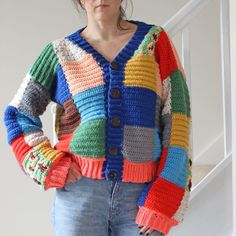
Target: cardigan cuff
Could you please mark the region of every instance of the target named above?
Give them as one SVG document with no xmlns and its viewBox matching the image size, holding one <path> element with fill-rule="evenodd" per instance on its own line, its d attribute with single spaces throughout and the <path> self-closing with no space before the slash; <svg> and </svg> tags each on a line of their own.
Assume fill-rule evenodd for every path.
<svg viewBox="0 0 236 236">
<path fill-rule="evenodd" d="M 136 224 L 149 227 L 160 232 L 164 234 L 167 234 L 172 226 L 174 226 L 178 224 L 178 223 L 176 220 L 172 219 L 161 213 L 150 209 L 143 206 L 139 206 L 139 208 L 138 212 L 136 216 Z"/>
<path fill-rule="evenodd" d="M 69 169 L 72 161 L 70 156 L 64 156 L 61 158 L 59 158 L 59 160 L 54 162 L 50 169 L 45 179 L 44 191 L 50 188 L 61 188 L 64 186 Z"/>
</svg>

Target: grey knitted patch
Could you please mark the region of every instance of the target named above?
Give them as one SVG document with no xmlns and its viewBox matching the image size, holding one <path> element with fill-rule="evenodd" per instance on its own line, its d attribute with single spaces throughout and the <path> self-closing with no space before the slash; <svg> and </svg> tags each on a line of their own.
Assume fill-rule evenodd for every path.
<svg viewBox="0 0 236 236">
<path fill-rule="evenodd" d="M 155 143 L 155 129 L 153 128 L 141 127 L 128 125 L 124 125 L 124 134 L 123 147 L 122 152 L 124 156 L 124 159 L 126 159 L 133 162 L 147 162 L 153 160 L 154 151 Z"/>
<path fill-rule="evenodd" d="M 18 109 L 20 111 L 33 116 L 38 116 L 42 115 L 45 111 L 47 106 L 50 102 L 50 96 L 48 91 L 41 85 L 36 81 L 31 78 L 28 83 L 21 98 Z"/>
<path fill-rule="evenodd" d="M 161 119 L 161 108 L 162 108 L 161 106 L 162 102 L 161 104 L 161 100 L 158 94 L 156 99 L 155 114 L 155 127 L 157 127 L 159 132 L 161 132 L 161 125 L 160 121 L 161 123 L 160 117 Z"/>
<path fill-rule="evenodd" d="M 165 116 L 162 116 L 163 129 L 162 134 L 162 143 L 163 147 L 165 147 L 169 146 L 171 133 L 172 121 L 172 115 L 170 113 L 166 113 L 166 114 L 163 115 Z"/>
</svg>

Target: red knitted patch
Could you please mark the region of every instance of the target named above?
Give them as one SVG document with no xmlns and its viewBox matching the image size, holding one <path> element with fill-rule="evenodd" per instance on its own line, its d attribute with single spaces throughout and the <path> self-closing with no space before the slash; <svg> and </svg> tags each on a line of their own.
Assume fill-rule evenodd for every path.
<svg viewBox="0 0 236 236">
<path fill-rule="evenodd" d="M 184 189 L 173 183 L 167 180 L 160 177 L 153 183 L 153 184 L 148 193 L 144 206 L 151 209 L 161 213 L 169 217 L 172 217 L 178 209 L 181 203 L 181 201 L 184 195 L 185 189 Z"/>
<path fill-rule="evenodd" d="M 177 62 L 173 51 L 171 45 L 170 40 L 166 32 L 162 30 L 156 42 L 155 49 L 155 57 L 158 64 L 159 64 L 161 79 L 164 80 L 177 68 Z"/>
</svg>

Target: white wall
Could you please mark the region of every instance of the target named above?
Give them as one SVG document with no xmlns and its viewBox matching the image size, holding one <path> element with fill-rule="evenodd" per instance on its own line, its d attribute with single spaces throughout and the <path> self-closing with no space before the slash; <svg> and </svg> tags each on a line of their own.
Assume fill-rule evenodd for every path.
<svg viewBox="0 0 236 236">
<path fill-rule="evenodd" d="M 230 27 L 231 31 L 230 33 L 231 53 L 231 85 L 232 103 L 232 107 L 231 105 L 232 111 L 232 119 L 233 123 L 232 132 L 232 155 L 233 159 L 232 168 L 232 179 L 233 185 L 232 183 L 233 190 L 232 188 L 233 196 L 233 225 L 234 225 L 233 229 L 233 233 L 232 235 L 236 236 L 236 183 L 236 122 L 235 124 L 236 118 L 236 93 L 235 95 L 236 87 L 236 80 L 235 82 L 236 74 L 236 66 L 235 68 L 236 60 L 236 26 L 235 28 L 236 22 L 236 13 L 235 15 L 236 9 L 236 3 L 234 0 L 230 0 Z"/>
</svg>

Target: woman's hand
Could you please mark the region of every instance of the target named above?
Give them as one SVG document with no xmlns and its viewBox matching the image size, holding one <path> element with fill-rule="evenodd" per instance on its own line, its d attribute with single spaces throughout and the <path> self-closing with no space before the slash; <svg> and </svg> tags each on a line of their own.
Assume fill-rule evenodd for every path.
<svg viewBox="0 0 236 236">
<path fill-rule="evenodd" d="M 76 163 L 73 159 L 67 175 L 65 183 L 66 184 L 72 183 L 77 181 L 81 176 L 80 168 L 79 167 L 77 163 Z"/>
<path fill-rule="evenodd" d="M 150 228 L 150 227 L 138 225 L 139 228 L 142 228 L 140 230 L 140 234 L 143 235 L 148 235 L 152 236 L 153 235 L 149 235 L 154 231 L 156 230 Z M 160 234 L 158 235 L 164 235 L 164 234 L 158 231 L 156 231 Z"/>
</svg>

